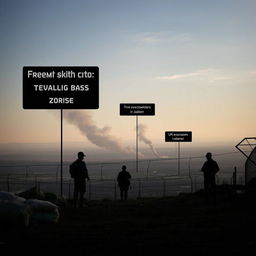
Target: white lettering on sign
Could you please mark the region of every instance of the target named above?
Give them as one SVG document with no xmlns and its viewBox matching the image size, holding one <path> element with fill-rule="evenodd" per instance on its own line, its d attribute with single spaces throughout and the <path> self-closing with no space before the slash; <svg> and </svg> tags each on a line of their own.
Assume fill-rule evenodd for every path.
<svg viewBox="0 0 256 256">
<path fill-rule="evenodd" d="M 28 70 L 28 78 L 54 78 L 55 74 L 55 71 L 47 72 L 33 72 L 32 70 Z"/>
<path fill-rule="evenodd" d="M 23 66 L 23 108 L 26 109 L 99 109 L 99 68 L 95 66 L 29 66 L 31 67 Z"/>
<path fill-rule="evenodd" d="M 187 133 L 168 133 L 168 136 L 189 136 L 189 134 Z"/>
<path fill-rule="evenodd" d="M 76 73 L 72 70 L 65 70 L 55 73 L 55 71 L 47 72 L 36 72 L 32 70 L 28 70 L 27 73 L 27 77 L 29 78 L 92 78 L 93 80 L 94 76 L 94 72 L 85 71 Z M 55 76 L 56 73 L 56 77 Z"/>
<path fill-rule="evenodd" d="M 68 70 L 66 71 L 62 71 L 57 73 L 57 78 L 75 78 L 76 77 L 76 73 L 75 72 L 71 70 L 72 71 Z"/>
<path fill-rule="evenodd" d="M 35 91 L 68 91 L 68 85 L 39 85 L 35 84 L 34 87 L 35 87 Z"/>
<path fill-rule="evenodd" d="M 93 72 L 89 72 L 86 71 L 82 72 L 78 72 L 77 75 L 78 78 L 94 78 L 94 73 Z"/>
<path fill-rule="evenodd" d="M 89 91 L 89 85 L 71 85 L 71 91 Z"/>
<path fill-rule="evenodd" d="M 52 104 L 73 104 L 74 102 L 74 98 L 56 98 L 58 97 L 52 98 L 50 96 L 49 101 L 49 103 Z"/>
</svg>

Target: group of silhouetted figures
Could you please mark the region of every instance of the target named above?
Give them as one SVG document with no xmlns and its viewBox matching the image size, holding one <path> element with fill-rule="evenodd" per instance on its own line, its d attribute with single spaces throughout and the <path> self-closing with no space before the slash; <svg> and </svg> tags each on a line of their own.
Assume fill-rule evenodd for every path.
<svg viewBox="0 0 256 256">
<path fill-rule="evenodd" d="M 78 155 L 78 159 L 71 164 L 70 167 L 70 172 L 71 176 L 74 180 L 74 196 L 73 200 L 74 204 L 74 207 L 77 207 L 77 203 L 79 203 L 79 207 L 83 207 L 83 203 L 84 195 L 86 191 L 86 180 L 90 180 L 86 164 L 83 160 L 86 155 L 82 152 L 78 152 L 77 157 Z M 120 196 L 121 200 L 127 200 L 128 196 L 128 192 L 130 185 L 130 181 L 131 177 L 130 173 L 125 169 L 127 169 L 125 165 L 122 166 L 122 171 L 119 172 L 117 178 L 118 185 L 120 189 Z"/>
<path fill-rule="evenodd" d="M 70 165 L 70 172 L 71 176 L 74 180 L 74 196 L 73 200 L 74 204 L 74 207 L 77 207 L 77 203 L 79 203 L 79 207 L 83 207 L 83 201 L 86 190 L 86 180 L 90 180 L 86 164 L 83 160 L 86 155 L 82 152 L 77 152 L 78 159 Z M 212 159 L 212 154 L 207 152 L 206 156 L 207 160 L 203 165 L 201 169 L 204 175 L 204 188 L 207 201 L 211 197 L 215 197 L 215 189 L 216 187 L 215 176 L 219 169 L 217 162 Z M 120 189 L 120 200 L 127 200 L 128 196 L 128 192 L 130 185 L 130 181 L 131 177 L 130 173 L 125 169 L 127 169 L 125 165 L 123 165 L 121 170 L 118 174 L 117 179 L 118 185 Z"/>
</svg>

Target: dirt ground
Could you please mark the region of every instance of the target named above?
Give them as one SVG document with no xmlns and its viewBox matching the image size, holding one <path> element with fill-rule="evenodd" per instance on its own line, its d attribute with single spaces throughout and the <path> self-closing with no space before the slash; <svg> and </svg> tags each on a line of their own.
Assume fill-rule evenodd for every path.
<svg viewBox="0 0 256 256">
<path fill-rule="evenodd" d="M 206 202 L 200 194 L 185 194 L 175 197 L 121 201 L 104 200 L 100 201 L 88 201 L 83 209 L 74 209 L 70 205 L 60 208 L 60 221 L 56 224 L 46 224 L 40 223 L 34 224 L 27 228 L 20 229 L 12 228 L 1 230 L 0 252 L 18 250 L 27 254 L 58 251 L 58 253 L 71 253 L 75 255 L 145 255 L 149 254 L 170 255 L 186 254 L 191 255 L 214 255 L 218 254 L 237 255 L 249 255 L 249 251 L 256 251 L 256 215 L 255 198 L 244 195 L 223 196 L 217 197 L 217 201 Z"/>
</svg>

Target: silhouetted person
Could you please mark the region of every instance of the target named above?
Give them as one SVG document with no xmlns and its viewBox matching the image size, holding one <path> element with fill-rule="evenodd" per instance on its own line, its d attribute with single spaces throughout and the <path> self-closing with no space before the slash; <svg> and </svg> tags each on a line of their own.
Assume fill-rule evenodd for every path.
<svg viewBox="0 0 256 256">
<path fill-rule="evenodd" d="M 73 197 L 74 203 L 74 207 L 77 207 L 77 202 L 79 197 L 79 207 L 83 207 L 83 204 L 84 194 L 86 190 L 86 179 L 89 180 L 89 177 L 87 168 L 85 163 L 83 160 L 85 156 L 86 155 L 82 152 L 78 152 L 78 159 L 71 164 L 70 167 L 70 172 L 71 176 L 74 180 L 74 199 Z"/>
<path fill-rule="evenodd" d="M 203 165 L 201 170 L 204 174 L 204 187 L 206 195 L 206 199 L 208 200 L 210 195 L 213 195 L 215 199 L 215 191 L 216 185 L 215 176 L 218 171 L 219 171 L 219 167 L 217 163 L 217 162 L 212 159 L 212 155 L 211 153 L 207 153 L 206 156 L 207 160 Z"/>
<path fill-rule="evenodd" d="M 129 172 L 127 170 L 126 172 L 126 167 L 124 164 L 122 167 L 122 171 L 120 171 L 117 177 L 118 185 L 120 189 L 120 194 L 121 200 L 127 200 L 129 185 L 130 187 L 130 182 L 131 176 Z"/>
</svg>

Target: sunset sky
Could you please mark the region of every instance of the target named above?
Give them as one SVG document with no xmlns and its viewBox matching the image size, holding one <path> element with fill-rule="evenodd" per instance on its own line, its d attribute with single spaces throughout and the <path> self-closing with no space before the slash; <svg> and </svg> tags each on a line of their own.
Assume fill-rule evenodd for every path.
<svg viewBox="0 0 256 256">
<path fill-rule="evenodd" d="M 22 66 L 99 66 L 100 106 L 98 110 L 81 110 L 81 116 L 89 111 L 92 124 L 108 136 L 113 137 L 126 146 L 134 143 L 135 117 L 119 116 L 119 103 L 156 103 L 156 116 L 140 117 L 138 121 L 146 126 L 146 135 L 156 145 L 164 145 L 164 131 L 193 131 L 193 142 L 200 143 L 230 142 L 236 144 L 244 137 L 256 135 L 255 101 L 256 89 L 256 53 L 255 49 L 256 41 L 255 29 L 256 25 L 256 0 L 162 0 L 98 1 L 76 0 L 72 1 L 2 0 L 0 4 L 1 51 L 0 88 L 0 143 L 41 143 L 58 142 L 60 137 L 60 127 L 59 110 L 23 110 L 22 105 Z M 92 145 L 75 125 L 64 119 L 64 138 L 66 142 L 85 141 L 88 146 Z"/>
</svg>

